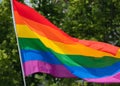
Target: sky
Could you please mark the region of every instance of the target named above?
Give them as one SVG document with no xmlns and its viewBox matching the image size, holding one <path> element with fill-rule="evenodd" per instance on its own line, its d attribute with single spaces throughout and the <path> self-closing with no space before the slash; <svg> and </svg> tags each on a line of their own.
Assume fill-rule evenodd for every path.
<svg viewBox="0 0 120 86">
<path fill-rule="evenodd" d="M 25 0 L 25 2 L 29 2 L 31 0 Z"/>
<path fill-rule="evenodd" d="M 32 6 L 30 4 L 30 0 L 25 0 L 25 3 L 30 6 Z"/>
<path fill-rule="evenodd" d="M 1 2 L 3 0 L 0 0 L 0 4 Z"/>
<path fill-rule="evenodd" d="M 30 0 L 25 0 L 26 3 L 29 3 Z"/>
</svg>

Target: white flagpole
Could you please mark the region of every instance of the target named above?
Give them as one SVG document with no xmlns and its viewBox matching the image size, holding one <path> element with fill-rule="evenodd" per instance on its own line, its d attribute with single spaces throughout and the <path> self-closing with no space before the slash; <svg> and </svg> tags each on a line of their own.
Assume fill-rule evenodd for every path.
<svg viewBox="0 0 120 86">
<path fill-rule="evenodd" d="M 14 16 L 13 7 L 13 0 L 10 0 L 11 4 L 12 16 L 14 26 L 14 30 L 16 35 L 16 37 L 18 48 L 20 59 L 21 66 L 23 79 L 24 86 L 26 86 L 26 82 L 25 78 L 24 69 L 22 64 L 22 60 L 20 50 L 18 39 L 16 29 L 16 25 Z"/>
</svg>

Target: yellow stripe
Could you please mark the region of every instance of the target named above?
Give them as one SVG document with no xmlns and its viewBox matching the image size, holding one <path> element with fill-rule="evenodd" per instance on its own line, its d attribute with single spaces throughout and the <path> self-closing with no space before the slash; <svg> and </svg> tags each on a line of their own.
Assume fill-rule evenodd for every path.
<svg viewBox="0 0 120 86">
<path fill-rule="evenodd" d="M 98 58 L 96 57 L 108 56 L 112 56 L 116 58 L 120 58 L 120 57 L 119 55 L 115 56 L 114 56 L 111 54 L 104 52 L 96 50 L 92 48 L 90 48 L 81 44 L 75 43 L 77 44 L 66 44 L 58 42 L 48 39 L 45 37 L 39 35 L 30 29 L 28 26 L 24 25 L 17 25 L 17 29 L 18 37 L 29 38 L 37 38 L 41 40 L 45 45 L 46 46 L 49 48 L 50 48 L 56 52 L 62 54 L 69 54 L 73 55 L 71 54 L 79 55 L 90 56 L 94 57 Z"/>
<path fill-rule="evenodd" d="M 34 31 L 30 30 L 26 25 L 16 25 L 17 31 L 17 35 L 20 37 L 35 38 L 37 38 L 36 32 L 35 34 Z"/>
<path fill-rule="evenodd" d="M 120 59 L 120 49 L 119 49 L 116 55 L 116 57 L 119 57 Z"/>
</svg>

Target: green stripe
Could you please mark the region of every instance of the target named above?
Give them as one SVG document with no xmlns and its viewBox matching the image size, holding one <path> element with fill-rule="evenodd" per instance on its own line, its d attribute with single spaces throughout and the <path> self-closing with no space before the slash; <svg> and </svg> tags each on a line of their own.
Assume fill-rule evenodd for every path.
<svg viewBox="0 0 120 86">
<path fill-rule="evenodd" d="M 19 40 L 20 48 L 26 50 L 39 50 L 47 52 L 51 52 L 52 53 L 63 63 L 70 66 L 80 66 L 80 65 L 82 66 L 96 68 L 104 67 L 109 66 L 119 61 L 120 61 L 120 59 L 111 57 L 109 56 L 105 56 L 100 58 L 96 58 L 88 56 L 76 55 L 71 55 L 61 54 L 57 53 L 50 49 L 45 46 L 39 39 L 29 38 L 19 38 Z"/>
<path fill-rule="evenodd" d="M 120 59 L 112 58 L 114 57 L 105 56 L 101 58 L 96 58 L 88 56 L 76 55 L 65 55 L 61 54 L 63 55 L 55 53 L 55 55 L 56 55 L 58 59 L 62 61 L 62 63 L 65 63 L 66 65 L 75 66 L 82 66 L 96 68 L 104 67 L 109 66 L 115 63 L 120 61 Z"/>
<path fill-rule="evenodd" d="M 39 39 L 35 38 L 18 38 L 20 47 L 20 49 L 31 50 L 37 50 L 48 51 L 48 50 L 45 46 Z"/>
</svg>

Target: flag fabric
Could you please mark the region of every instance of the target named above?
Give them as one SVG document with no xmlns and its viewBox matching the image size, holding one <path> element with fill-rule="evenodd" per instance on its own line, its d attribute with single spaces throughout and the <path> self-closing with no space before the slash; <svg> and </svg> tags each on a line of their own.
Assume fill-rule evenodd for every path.
<svg viewBox="0 0 120 86">
<path fill-rule="evenodd" d="M 33 9 L 21 3 L 16 0 L 13 0 L 14 16 L 15 18 L 16 28 L 19 44 L 21 56 L 25 75 L 28 76 L 31 74 L 39 72 L 49 74 L 55 77 L 60 77 L 71 78 L 75 77 L 83 79 L 89 82 L 110 83 L 115 83 L 120 82 L 120 48 L 106 43 L 93 41 L 85 40 L 80 40 L 72 37 L 67 34 L 50 22 L 50 21 L 40 14 Z"/>
</svg>

